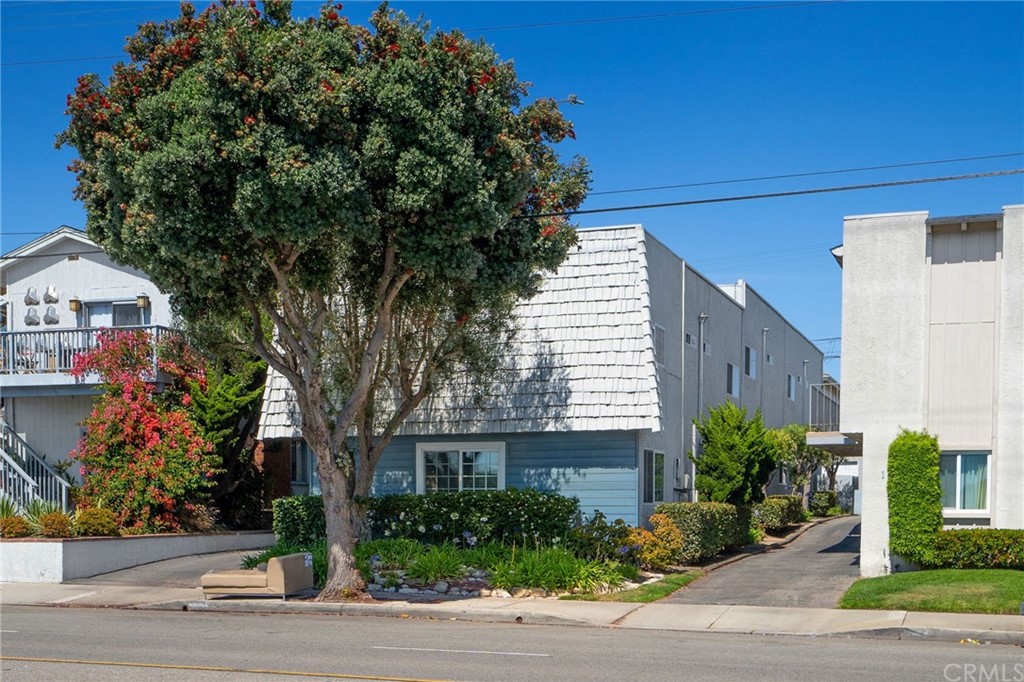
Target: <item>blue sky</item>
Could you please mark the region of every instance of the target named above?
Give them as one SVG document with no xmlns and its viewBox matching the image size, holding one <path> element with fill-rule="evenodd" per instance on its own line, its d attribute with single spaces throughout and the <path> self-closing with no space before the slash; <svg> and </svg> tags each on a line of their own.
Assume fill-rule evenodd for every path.
<svg viewBox="0 0 1024 682">
<path fill-rule="evenodd" d="M 840 2 L 764 7 L 781 3 L 762 1 L 724 3 L 540 3 L 392 3 L 413 16 L 422 14 L 440 29 L 460 28 L 493 44 L 502 57 L 514 60 L 521 78 L 533 82 L 536 96 L 578 95 L 586 104 L 569 109 L 579 138 L 563 150 L 588 157 L 594 172 L 593 192 L 583 208 L 644 204 L 999 170 L 1024 167 L 1023 156 L 895 169 L 621 194 L 596 194 L 615 190 L 1024 152 L 1024 2 Z M 1024 175 L 1001 178 L 644 211 L 630 211 L 580 217 L 582 227 L 640 222 L 685 259 L 716 281 L 746 280 L 812 339 L 840 335 L 841 273 L 827 249 L 841 241 L 843 215 L 927 209 L 935 216 L 996 212 L 1004 205 L 1024 202 Z M 64 99 L 82 72 L 106 74 L 137 23 L 175 15 L 176 2 L 22 2 L 5 0 L 0 6 L 2 79 L 0 83 L 0 249 L 5 252 L 62 224 L 84 227 L 84 211 L 71 197 L 70 150 L 54 151 L 53 136 L 65 126 Z M 377 3 L 347 3 L 344 12 L 362 23 Z M 296 14 L 313 14 L 320 3 L 295 3 Z"/>
</svg>

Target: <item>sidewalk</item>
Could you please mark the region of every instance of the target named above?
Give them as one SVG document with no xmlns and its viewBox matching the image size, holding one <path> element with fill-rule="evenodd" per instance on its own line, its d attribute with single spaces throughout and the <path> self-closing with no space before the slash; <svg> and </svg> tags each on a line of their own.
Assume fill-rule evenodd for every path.
<svg viewBox="0 0 1024 682">
<path fill-rule="evenodd" d="M 968 639 L 1001 644 L 1024 645 L 1024 616 L 1002 615 L 921 613 L 913 612 L 658 603 L 643 605 L 609 602 L 586 602 L 539 599 L 467 599 L 433 603 L 384 601 L 373 603 L 327 603 L 249 599 L 204 600 L 199 588 L 153 587 L 99 584 L 49 584 L 12 583 L 0 585 L 0 605 L 103 607 L 218 612 L 281 613 L 297 614 L 308 613 L 415 618 L 452 619 L 480 622 L 612 627 L 693 632 L 717 632 L 828 637 L 856 637 L 958 641 Z"/>
</svg>

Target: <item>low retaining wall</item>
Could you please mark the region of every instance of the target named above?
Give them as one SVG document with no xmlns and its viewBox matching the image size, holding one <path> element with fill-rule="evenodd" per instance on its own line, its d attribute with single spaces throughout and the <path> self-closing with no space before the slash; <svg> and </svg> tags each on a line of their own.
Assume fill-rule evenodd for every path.
<svg viewBox="0 0 1024 682">
<path fill-rule="evenodd" d="M 163 560 L 191 555 L 228 551 L 260 549 L 274 544 L 274 534 L 269 531 L 246 531 L 234 533 L 193 534 L 173 534 L 99 538 L 44 539 L 30 538 L 0 540 L 0 582 L 62 583 Z"/>
</svg>

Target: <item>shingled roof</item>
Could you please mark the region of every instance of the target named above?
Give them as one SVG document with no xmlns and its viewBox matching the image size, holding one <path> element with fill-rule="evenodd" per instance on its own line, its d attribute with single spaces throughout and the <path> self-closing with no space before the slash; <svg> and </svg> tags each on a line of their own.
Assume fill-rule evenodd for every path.
<svg viewBox="0 0 1024 682">
<path fill-rule="evenodd" d="M 517 307 L 520 331 L 505 368 L 482 403 L 474 400 L 469 386 L 451 385 L 428 399 L 405 421 L 400 434 L 472 434 L 544 431 L 661 430 L 662 422 L 652 337 L 645 234 L 640 225 L 580 230 L 579 244 L 556 273 L 548 277 L 539 295 Z M 259 438 L 300 438 L 298 413 L 291 388 L 282 376 L 271 371 L 266 384 Z"/>
</svg>

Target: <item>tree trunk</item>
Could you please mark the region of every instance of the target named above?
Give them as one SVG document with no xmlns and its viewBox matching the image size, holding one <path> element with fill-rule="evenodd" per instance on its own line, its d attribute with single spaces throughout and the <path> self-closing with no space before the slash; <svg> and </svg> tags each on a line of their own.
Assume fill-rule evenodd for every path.
<svg viewBox="0 0 1024 682">
<path fill-rule="evenodd" d="M 328 571 L 324 587 L 316 601 L 336 601 L 361 595 L 365 588 L 365 582 L 355 566 L 353 550 L 358 537 L 353 501 L 354 479 L 335 464 L 338 453 L 331 452 L 326 437 L 319 444 L 309 443 L 317 457 L 317 469 L 320 477 L 326 520 L 326 535 L 328 554 Z"/>
</svg>

